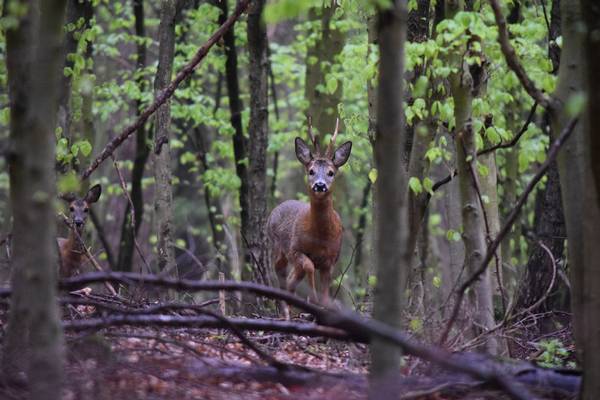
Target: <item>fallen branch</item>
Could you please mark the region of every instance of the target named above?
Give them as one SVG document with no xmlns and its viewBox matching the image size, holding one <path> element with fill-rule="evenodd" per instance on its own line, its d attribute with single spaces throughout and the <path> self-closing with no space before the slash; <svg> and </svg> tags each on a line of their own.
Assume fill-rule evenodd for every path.
<svg viewBox="0 0 600 400">
<path fill-rule="evenodd" d="M 158 94 L 152 104 L 142 112 L 134 123 L 126 127 L 120 134 L 115 137 L 106 145 L 102 151 L 91 163 L 81 176 L 82 180 L 87 179 L 103 161 L 112 155 L 116 148 L 147 121 L 152 114 L 172 96 L 179 85 L 194 72 L 195 69 L 208 53 L 212 46 L 216 44 L 232 26 L 249 5 L 250 0 L 240 0 L 235 9 L 229 17 L 213 34 L 204 45 L 200 47 L 192 59 L 178 72 L 176 76 L 163 91 Z"/>
<path fill-rule="evenodd" d="M 152 284 L 174 289 L 194 291 L 246 291 L 276 299 L 283 300 L 296 307 L 315 315 L 318 324 L 323 326 L 340 330 L 356 341 L 369 341 L 375 337 L 401 347 L 404 352 L 434 363 L 450 370 L 464 373 L 491 384 L 496 385 L 515 399 L 535 399 L 524 386 L 514 381 L 499 369 L 497 365 L 480 365 L 476 363 L 467 363 L 458 355 L 454 355 L 439 347 L 422 344 L 412 340 L 409 336 L 379 321 L 366 319 L 355 313 L 325 309 L 305 301 L 295 295 L 283 290 L 252 283 L 227 281 L 205 281 L 179 280 L 151 275 L 142 275 L 131 273 L 120 273 L 112 272 L 103 274 L 94 273 L 61 280 L 60 287 L 64 289 L 89 283 L 107 280 L 124 284 Z M 133 317 L 142 321 L 148 316 L 112 316 L 104 319 L 72 321 L 64 329 L 76 329 L 99 328 L 112 325 L 128 325 L 133 323 Z M 246 319 L 232 319 L 240 329 L 255 329 L 266 330 L 268 326 L 274 326 L 273 321 L 265 322 L 256 322 Z M 155 316 L 154 324 L 170 326 L 180 326 L 177 319 L 185 325 L 185 317 Z M 195 317 L 194 323 L 204 326 L 216 326 L 221 323 L 213 318 Z M 278 322 L 275 326 L 280 327 L 285 325 L 287 329 L 291 329 L 288 322 Z"/>
<path fill-rule="evenodd" d="M 64 329 L 70 331 L 78 331 L 128 325 L 129 326 L 157 326 L 166 327 L 211 328 L 230 329 L 234 327 L 239 330 L 272 331 L 307 336 L 325 337 L 344 341 L 351 340 L 362 342 L 366 342 L 367 338 L 350 335 L 342 330 L 311 323 L 301 323 L 297 322 L 262 319 L 232 318 L 223 317 L 226 321 L 210 316 L 187 316 L 165 315 L 111 315 L 103 318 L 95 318 L 67 321 L 62 322 Z"/>
<path fill-rule="evenodd" d="M 515 206 L 507 218 L 506 222 L 492 243 L 489 245 L 482 263 L 472 276 L 463 283 L 457 292 L 457 298 L 450 318 L 443 332 L 439 341 L 439 345 L 443 345 L 446 341 L 449 333 L 458 315 L 466 289 L 476 282 L 487 267 L 505 236 L 507 235 L 524 205 L 529 195 L 538 183 L 546 173 L 552 162 L 554 162 L 559 151 L 562 146 L 570 136 L 579 120 L 573 119 L 568 122 L 558 138 L 551 145 L 545 161 L 539 168 L 517 201 Z"/>
</svg>

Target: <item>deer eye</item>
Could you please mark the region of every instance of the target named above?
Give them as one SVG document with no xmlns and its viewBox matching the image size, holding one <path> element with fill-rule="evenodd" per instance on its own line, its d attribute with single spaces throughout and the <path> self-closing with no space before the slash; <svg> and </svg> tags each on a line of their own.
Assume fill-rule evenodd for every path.
<svg viewBox="0 0 600 400">
<path fill-rule="evenodd" d="M 70 211 L 73 212 L 75 211 L 75 208 L 72 206 L 70 206 Z"/>
<path fill-rule="evenodd" d="M 89 211 L 88 207 L 87 209 L 86 207 L 84 210 L 85 213 L 88 213 Z"/>
<path fill-rule="evenodd" d="M 316 172 L 312 169 L 309 170 L 309 175 L 314 175 L 315 173 Z"/>
<path fill-rule="evenodd" d="M 329 178 L 330 177 L 333 177 L 334 176 L 334 172 L 330 170 L 328 173 Z"/>
</svg>

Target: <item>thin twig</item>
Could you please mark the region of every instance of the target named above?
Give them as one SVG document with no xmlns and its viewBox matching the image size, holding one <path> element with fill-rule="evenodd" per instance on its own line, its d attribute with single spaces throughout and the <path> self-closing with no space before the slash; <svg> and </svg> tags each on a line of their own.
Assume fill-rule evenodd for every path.
<svg viewBox="0 0 600 400">
<path fill-rule="evenodd" d="M 114 167 L 118 175 L 121 187 L 125 196 L 129 203 L 130 209 L 131 223 L 133 234 L 133 239 L 135 247 L 138 253 L 148 272 L 152 272 L 149 265 L 146 260 L 142 252 L 135 233 L 136 219 L 135 208 L 132 200 L 130 196 L 123 176 L 120 170 L 116 159 L 112 153 L 110 156 L 112 158 Z"/>
</svg>

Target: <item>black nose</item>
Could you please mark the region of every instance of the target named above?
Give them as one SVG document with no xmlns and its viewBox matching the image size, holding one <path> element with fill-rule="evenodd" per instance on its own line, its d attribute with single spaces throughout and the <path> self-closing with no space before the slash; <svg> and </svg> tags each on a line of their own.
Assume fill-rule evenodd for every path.
<svg viewBox="0 0 600 400">
<path fill-rule="evenodd" d="M 328 189 L 327 188 L 326 184 L 321 182 L 318 182 L 313 185 L 313 191 L 316 192 L 327 192 Z"/>
<path fill-rule="evenodd" d="M 74 223 L 77 227 L 82 227 L 84 223 L 82 220 L 75 220 Z"/>
</svg>

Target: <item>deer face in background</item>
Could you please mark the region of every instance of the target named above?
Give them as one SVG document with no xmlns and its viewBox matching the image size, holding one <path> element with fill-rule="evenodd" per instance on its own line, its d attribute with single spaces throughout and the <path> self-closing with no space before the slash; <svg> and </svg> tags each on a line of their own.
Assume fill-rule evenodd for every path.
<svg viewBox="0 0 600 400">
<path fill-rule="evenodd" d="M 60 197 L 68 203 L 69 207 L 69 221 L 75 229 L 79 232 L 83 230 L 89 214 L 89 208 L 90 204 L 97 202 L 101 194 L 101 185 L 94 185 L 82 199 L 71 193 Z"/>
<path fill-rule="evenodd" d="M 329 149 L 325 156 L 318 155 L 313 155 L 308 145 L 298 136 L 295 140 L 295 150 L 298 160 L 305 166 L 307 174 L 309 188 L 313 195 L 320 197 L 325 197 L 330 191 L 338 169 L 347 162 L 351 152 L 352 143 L 349 141 L 343 144 L 329 156 L 330 151 Z"/>
</svg>

